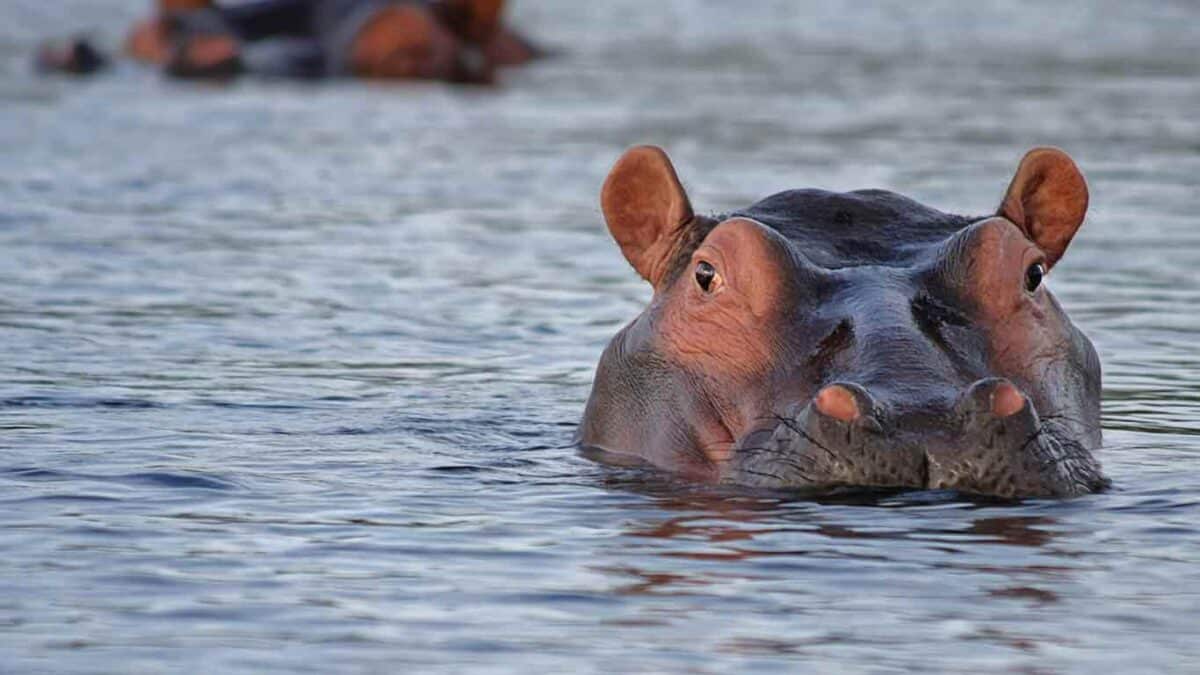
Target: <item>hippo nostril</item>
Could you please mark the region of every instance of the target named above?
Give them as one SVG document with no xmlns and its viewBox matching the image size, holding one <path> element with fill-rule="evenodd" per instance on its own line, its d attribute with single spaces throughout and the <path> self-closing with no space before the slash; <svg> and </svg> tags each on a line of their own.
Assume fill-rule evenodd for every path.
<svg viewBox="0 0 1200 675">
<path fill-rule="evenodd" d="M 1016 387 L 1007 381 L 1000 381 L 992 390 L 990 400 L 990 408 L 993 414 L 999 418 L 1007 418 L 1019 412 L 1025 407 L 1026 399 Z"/>
<path fill-rule="evenodd" d="M 835 418 L 847 423 L 857 420 L 861 413 L 855 396 L 850 390 L 838 383 L 824 387 L 817 395 L 814 400 L 814 404 L 819 412 L 827 416 Z"/>
<path fill-rule="evenodd" d="M 1000 378 L 986 378 L 975 383 L 966 391 L 959 405 L 962 412 L 987 418 L 1004 420 L 1018 414 L 1028 406 L 1028 399 L 1016 386 L 1006 379 Z"/>
</svg>

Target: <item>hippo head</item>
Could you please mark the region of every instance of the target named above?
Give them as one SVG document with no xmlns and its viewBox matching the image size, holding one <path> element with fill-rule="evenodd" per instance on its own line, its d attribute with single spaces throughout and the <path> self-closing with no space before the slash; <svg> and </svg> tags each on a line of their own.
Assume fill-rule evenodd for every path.
<svg viewBox="0 0 1200 675">
<path fill-rule="evenodd" d="M 965 217 L 943 213 L 891 192 L 876 190 L 835 193 L 811 189 L 782 192 L 724 217 L 696 216 L 667 156 L 657 147 L 636 147 L 619 159 L 602 188 L 602 206 L 609 230 L 626 258 L 655 291 L 647 308 L 613 338 L 602 356 L 577 440 L 597 457 L 645 462 L 701 481 L 821 491 L 846 487 L 942 489 L 1003 497 L 1076 495 L 1100 489 L 1107 483 L 1090 451 L 1100 446 L 1100 364 L 1091 342 L 1071 323 L 1044 282 L 1083 221 L 1088 200 L 1086 183 L 1073 161 L 1059 149 L 1037 148 L 1023 158 L 995 216 Z"/>
</svg>

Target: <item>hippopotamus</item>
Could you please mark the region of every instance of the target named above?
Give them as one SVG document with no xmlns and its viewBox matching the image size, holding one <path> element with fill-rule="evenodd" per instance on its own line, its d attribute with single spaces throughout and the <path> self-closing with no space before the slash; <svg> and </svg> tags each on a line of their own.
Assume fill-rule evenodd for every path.
<svg viewBox="0 0 1200 675">
<path fill-rule="evenodd" d="M 629 149 L 612 168 L 601 190 L 603 219 L 625 258 L 654 291 L 646 308 L 614 336 L 601 356 L 576 440 L 588 455 L 616 463 L 648 464 L 692 480 L 718 484 L 824 493 L 846 489 L 943 490 L 1001 498 L 1074 496 L 1103 489 L 1108 483 L 1093 453 L 1100 445 L 1101 366 L 1092 343 L 1069 319 L 1045 283 L 1083 222 L 1089 198 L 1086 181 L 1074 161 L 1059 148 L 1039 147 L 1024 155 L 995 213 L 976 217 L 948 214 L 887 190 L 869 189 L 841 193 L 805 188 L 776 193 L 744 209 L 712 217 L 695 213 L 670 160 L 660 148 L 646 146 Z"/>
<path fill-rule="evenodd" d="M 225 6 L 210 0 L 157 0 L 155 15 L 134 25 L 125 43 L 124 52 L 136 61 L 161 67 L 166 74 L 178 77 L 225 79 L 242 74 L 308 79 L 338 75 L 377 79 L 423 79 L 485 84 L 493 82 L 497 67 L 524 64 L 543 53 L 503 23 L 504 0 L 257 0 Z M 54 41 L 41 47 L 34 62 L 40 70 L 87 74 L 99 69 L 108 61 L 87 39 L 78 38 L 60 43 Z"/>
</svg>

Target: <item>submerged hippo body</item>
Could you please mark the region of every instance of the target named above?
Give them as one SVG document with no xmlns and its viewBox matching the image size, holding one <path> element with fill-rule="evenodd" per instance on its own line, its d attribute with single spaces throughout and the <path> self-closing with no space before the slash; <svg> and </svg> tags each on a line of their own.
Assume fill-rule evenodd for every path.
<svg viewBox="0 0 1200 675">
<path fill-rule="evenodd" d="M 132 26 L 123 51 L 136 61 L 161 67 L 165 74 L 178 77 L 224 79 L 243 74 L 290 78 L 352 77 L 393 80 L 419 79 L 481 84 L 492 83 L 497 68 L 524 64 L 542 55 L 535 46 L 504 24 L 505 0 L 255 0 L 233 3 L 210 0 L 155 0 L 156 14 Z M 89 41 L 80 38 L 45 43 L 38 51 L 34 64 L 43 72 L 91 73 L 100 69 L 107 60 Z"/>
<path fill-rule="evenodd" d="M 624 256 L 655 289 L 649 307 L 614 337 L 602 356 L 577 440 L 603 458 L 645 462 L 698 480 L 765 487 L 822 490 L 843 487 L 942 489 L 1007 497 L 1077 495 L 1107 484 L 1091 451 L 1100 445 L 1100 364 L 1090 342 L 1069 320 L 1041 278 L 1058 262 L 1084 218 L 1088 198 L 1085 180 L 1069 157 L 1057 149 L 1039 148 L 1025 156 L 995 217 L 969 218 L 943 213 L 891 192 L 797 190 L 779 193 L 723 218 L 696 216 L 665 153 L 655 147 L 628 150 L 612 170 L 601 193 L 605 219 Z"/>
</svg>

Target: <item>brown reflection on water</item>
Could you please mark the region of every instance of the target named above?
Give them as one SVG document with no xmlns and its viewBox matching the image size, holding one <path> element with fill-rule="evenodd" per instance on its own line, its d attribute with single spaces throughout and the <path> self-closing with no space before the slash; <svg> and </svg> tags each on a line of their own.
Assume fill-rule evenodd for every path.
<svg viewBox="0 0 1200 675">
<path fill-rule="evenodd" d="M 1057 523 L 1055 519 L 1043 516 L 1008 516 L 1002 517 L 979 518 L 973 521 L 967 531 L 968 533 L 981 536 L 987 542 L 1014 546 L 1043 547 L 1057 537 L 1057 533 L 1051 528 Z"/>
<path fill-rule="evenodd" d="M 763 535 L 780 531 L 781 527 L 756 527 L 777 515 L 774 504 L 706 497 L 690 497 L 683 499 L 660 500 L 657 505 L 669 511 L 684 511 L 684 515 L 674 515 L 661 520 L 632 524 L 626 532 L 628 536 L 662 540 L 703 542 L 716 545 L 705 550 L 669 550 L 661 552 L 661 556 L 706 561 L 738 561 L 769 554 L 742 547 Z"/>
<path fill-rule="evenodd" d="M 643 513 L 627 524 L 624 534 L 635 540 L 652 540 L 652 555 L 659 559 L 693 561 L 707 565 L 691 569 L 670 566 L 669 570 L 625 566 L 595 569 L 635 580 L 614 589 L 617 594 L 657 594 L 688 595 L 705 592 L 699 588 L 723 583 L 722 575 L 732 575 L 741 581 L 759 577 L 753 567 L 727 568 L 723 566 L 770 558 L 825 558 L 926 565 L 931 569 L 953 569 L 1001 576 L 1000 584 L 993 588 L 976 587 L 980 597 L 1042 605 L 1060 602 L 1057 591 L 1039 587 L 1041 579 L 1052 585 L 1076 567 L 1047 564 L 1042 552 L 1055 557 L 1070 555 L 1051 546 L 1060 536 L 1057 519 L 1044 515 L 995 515 L 994 509 L 974 517 L 972 504 L 955 511 L 929 511 L 926 519 L 914 508 L 902 506 L 912 517 L 903 519 L 878 517 L 893 510 L 891 504 L 832 510 L 815 501 L 759 498 L 696 490 L 673 494 L 650 488 L 658 515 Z M 1031 550 L 1006 556 L 985 549 L 992 544 Z M 884 542 L 866 550 L 852 541 Z M 905 542 L 889 549 L 887 542 Z M 709 563 L 722 563 L 718 570 Z"/>
<path fill-rule="evenodd" d="M 670 572 L 652 572 L 629 566 L 613 567 L 601 567 L 592 568 L 599 572 L 633 578 L 634 582 L 616 587 L 611 591 L 617 595 L 648 595 L 677 596 L 694 594 L 687 587 L 701 587 L 711 585 L 712 581 L 702 577 Z"/>
</svg>

